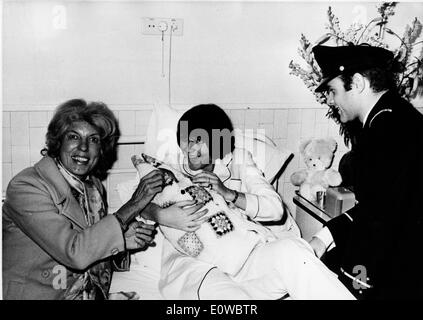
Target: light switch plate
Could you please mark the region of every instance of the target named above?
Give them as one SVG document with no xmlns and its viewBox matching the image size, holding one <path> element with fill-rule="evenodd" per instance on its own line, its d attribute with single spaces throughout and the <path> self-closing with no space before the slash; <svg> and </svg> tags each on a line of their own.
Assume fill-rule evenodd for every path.
<svg viewBox="0 0 423 320">
<path fill-rule="evenodd" d="M 172 36 L 183 36 L 183 19 L 171 18 L 144 17 L 142 20 L 142 31 L 141 29 L 143 35 L 170 35 L 172 30 Z"/>
</svg>

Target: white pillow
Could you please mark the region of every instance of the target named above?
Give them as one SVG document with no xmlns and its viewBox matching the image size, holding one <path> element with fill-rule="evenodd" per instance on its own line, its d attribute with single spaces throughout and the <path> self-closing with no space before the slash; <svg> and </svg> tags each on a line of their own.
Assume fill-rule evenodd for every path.
<svg viewBox="0 0 423 320">
<path fill-rule="evenodd" d="M 175 168 L 179 167 L 178 160 L 181 154 L 181 151 L 177 143 L 176 132 L 177 124 L 184 111 L 180 111 L 164 105 L 156 105 L 153 111 L 148 126 L 146 143 L 145 144 L 145 153 L 150 155 L 161 161 L 163 161 Z M 267 180 L 271 182 L 292 153 L 290 150 L 276 146 L 268 137 L 264 135 L 263 130 L 247 130 L 235 129 L 235 146 L 250 151 L 258 167 L 264 174 Z"/>
<path fill-rule="evenodd" d="M 161 164 L 155 168 L 165 169 L 172 172 L 176 178 L 165 187 L 163 191 L 155 196 L 152 202 L 164 207 L 178 201 L 195 199 L 199 203 L 206 203 L 202 209 L 208 209 L 207 215 L 208 219 L 196 232 L 187 232 L 163 226 L 159 226 L 162 232 L 175 249 L 186 255 L 191 256 L 216 266 L 224 272 L 234 275 L 240 270 L 253 249 L 258 243 L 276 239 L 270 230 L 263 226 L 250 220 L 233 206 L 229 207 L 224 198 L 214 191 L 195 185 L 181 173 L 167 165 Z M 148 165 L 138 156 L 134 156 L 133 161 L 141 178 L 150 171 L 155 167 Z"/>
<path fill-rule="evenodd" d="M 290 150 L 283 148 L 277 148 L 273 141 L 259 131 L 247 130 L 243 131 L 239 129 L 235 129 L 235 146 L 248 150 L 252 155 L 252 157 L 257 166 L 264 174 L 268 182 L 272 182 L 275 177 L 288 159 L 293 154 Z"/>
<path fill-rule="evenodd" d="M 181 151 L 177 143 L 176 132 L 178 122 L 183 113 L 183 111 L 176 110 L 168 106 L 160 105 L 155 105 L 148 124 L 146 140 L 144 152 L 161 161 L 164 161 L 172 166 L 177 167 L 179 156 Z"/>
</svg>

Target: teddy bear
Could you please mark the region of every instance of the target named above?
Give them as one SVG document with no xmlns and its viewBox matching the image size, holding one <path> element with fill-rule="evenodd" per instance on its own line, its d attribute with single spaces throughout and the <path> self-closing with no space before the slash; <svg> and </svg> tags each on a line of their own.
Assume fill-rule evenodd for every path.
<svg viewBox="0 0 423 320">
<path fill-rule="evenodd" d="M 339 172 L 331 167 L 337 147 L 337 142 L 332 138 L 320 138 L 316 139 L 309 139 L 300 143 L 300 153 L 306 165 L 306 169 L 300 170 L 293 173 L 290 178 L 291 181 L 294 186 L 299 186 L 299 193 L 306 199 L 310 201 L 316 201 L 316 193 L 320 191 L 325 192 L 329 186 L 338 186 L 342 183 L 342 178 Z"/>
</svg>

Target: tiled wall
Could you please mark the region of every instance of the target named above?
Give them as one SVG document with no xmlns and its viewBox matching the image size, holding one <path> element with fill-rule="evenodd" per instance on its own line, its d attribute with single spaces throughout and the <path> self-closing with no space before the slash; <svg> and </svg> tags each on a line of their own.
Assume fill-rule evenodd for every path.
<svg viewBox="0 0 423 320">
<path fill-rule="evenodd" d="M 4 196 L 8 183 L 12 177 L 25 168 L 37 162 L 41 157 L 40 151 L 44 145 L 48 122 L 52 118 L 53 111 L 21 111 L 17 112 L 9 111 L 3 111 L 3 118 L 2 155 L 2 191 Z M 151 110 L 146 110 L 136 111 L 132 110 L 120 110 L 115 112 L 121 124 L 121 128 L 122 136 L 128 137 L 137 136 L 142 136 L 146 134 L 148 122 L 151 114 Z M 126 172 L 135 172 L 131 163 L 130 156 L 134 154 L 142 151 L 142 145 L 122 145 L 119 147 L 118 160 L 115 164 L 114 169 L 116 173 L 110 176 L 108 183 L 113 191 L 113 186 L 129 177 L 135 175 Z M 118 198 L 116 192 L 111 192 L 108 196 L 112 206 L 116 206 Z"/>
<path fill-rule="evenodd" d="M 292 172 L 304 167 L 303 162 L 298 153 L 298 145 L 303 139 L 311 137 L 323 137 L 330 136 L 335 138 L 338 142 L 338 149 L 333 166 L 337 169 L 340 158 L 347 150 L 338 132 L 338 126 L 331 120 L 325 118 L 326 108 L 307 109 L 295 108 L 242 109 L 228 107 L 226 110 L 230 116 L 236 128 L 245 129 L 263 128 L 268 136 L 281 148 L 286 148 L 294 152 L 295 156 L 280 179 L 279 184 L 279 192 L 295 214 L 294 206 L 292 202 L 295 188 L 291 185 L 289 178 Z M 40 159 L 40 151 L 43 147 L 47 124 L 52 115 L 52 111 L 39 111 L 23 112 L 3 111 L 2 179 L 3 195 L 11 177 L 24 168 L 30 166 Z M 117 183 L 124 181 L 133 177 L 135 172 L 130 161 L 130 156 L 143 150 L 143 145 L 121 145 L 119 149 L 119 158 L 114 167 L 115 171 L 109 178 L 109 203 L 112 210 L 118 207 L 120 202 L 117 194 L 114 189 Z M 151 114 L 151 110 L 139 110 L 133 109 L 124 110 L 120 109 L 116 113 L 121 124 L 122 136 L 145 136 L 149 119 Z M 419 109 L 423 114 L 423 108 Z"/>
<path fill-rule="evenodd" d="M 235 127 L 248 129 L 255 128 L 261 128 L 265 129 L 266 135 L 276 143 L 278 147 L 288 149 L 294 153 L 294 157 L 281 177 L 279 181 L 279 192 L 295 216 L 295 207 L 292 200 L 296 188 L 292 185 L 289 179 L 292 173 L 300 168 L 305 168 L 298 151 L 299 143 L 305 139 L 315 137 L 325 137 L 330 136 L 335 138 L 338 142 L 338 149 L 333 166 L 337 168 L 341 155 L 348 151 L 338 133 L 338 127 L 333 121 L 326 118 L 326 108 L 312 109 L 287 109 L 266 109 L 228 110 Z"/>
</svg>

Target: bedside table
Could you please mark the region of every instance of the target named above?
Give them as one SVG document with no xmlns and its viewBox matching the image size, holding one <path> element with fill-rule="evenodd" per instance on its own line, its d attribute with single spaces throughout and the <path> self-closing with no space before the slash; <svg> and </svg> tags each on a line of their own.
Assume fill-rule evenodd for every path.
<svg viewBox="0 0 423 320">
<path fill-rule="evenodd" d="M 311 202 L 302 197 L 297 191 L 295 197 L 294 195 L 293 201 L 296 206 L 296 221 L 301 231 L 302 237 L 308 242 L 310 241 L 312 236 L 323 227 L 323 224 L 333 218 L 324 211 L 324 209 L 319 207 L 317 203 Z"/>
</svg>

